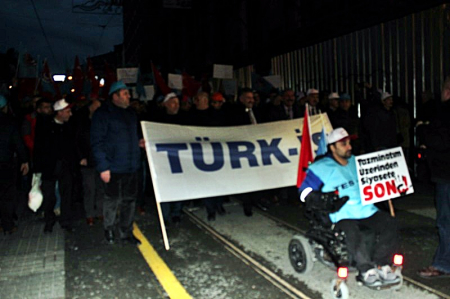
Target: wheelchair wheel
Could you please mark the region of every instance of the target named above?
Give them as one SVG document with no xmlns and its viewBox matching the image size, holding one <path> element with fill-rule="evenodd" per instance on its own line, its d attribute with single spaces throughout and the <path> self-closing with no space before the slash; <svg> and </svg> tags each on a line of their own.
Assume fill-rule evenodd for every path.
<svg viewBox="0 0 450 299">
<path fill-rule="evenodd" d="M 291 264 L 296 272 L 300 273 L 305 274 L 309 273 L 313 268 L 314 264 L 314 259 L 312 249 L 308 239 L 304 237 L 299 235 L 295 235 L 289 244 L 289 256 Z"/>
<path fill-rule="evenodd" d="M 332 298 L 335 299 L 345 299 L 349 298 L 349 291 L 348 287 L 345 282 L 346 281 L 341 281 L 339 284 L 339 288 L 337 288 L 337 279 L 333 279 L 331 283 L 331 290 Z"/>
</svg>

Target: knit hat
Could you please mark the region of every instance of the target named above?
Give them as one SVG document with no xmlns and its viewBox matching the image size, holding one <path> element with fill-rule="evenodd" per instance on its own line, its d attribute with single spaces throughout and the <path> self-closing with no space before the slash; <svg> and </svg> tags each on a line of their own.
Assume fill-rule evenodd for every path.
<svg viewBox="0 0 450 299">
<path fill-rule="evenodd" d="M 108 94 L 111 95 L 116 92 L 122 89 L 128 89 L 127 85 L 121 81 L 115 81 L 111 86 Z"/>
</svg>

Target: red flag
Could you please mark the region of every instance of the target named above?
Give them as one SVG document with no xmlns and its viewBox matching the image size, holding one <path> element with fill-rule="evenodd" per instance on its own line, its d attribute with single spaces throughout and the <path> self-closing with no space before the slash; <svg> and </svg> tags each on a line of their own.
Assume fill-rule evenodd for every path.
<svg viewBox="0 0 450 299">
<path fill-rule="evenodd" d="M 306 176 L 306 172 L 309 164 L 313 162 L 313 155 L 311 139 L 309 124 L 308 107 L 306 104 L 303 123 L 302 138 L 298 171 L 297 184 L 297 188 L 299 188 Z"/>
<path fill-rule="evenodd" d="M 190 97 L 191 97 L 195 96 L 202 85 L 202 84 L 186 73 L 184 71 L 182 74 L 183 86 L 182 94 L 185 96 Z"/>
<path fill-rule="evenodd" d="M 158 87 L 163 95 L 166 95 L 173 91 L 168 86 L 162 77 L 161 74 L 158 69 L 154 66 L 153 61 L 151 64 L 155 81 Z"/>
<path fill-rule="evenodd" d="M 102 90 L 102 95 L 104 99 L 108 98 L 108 95 L 111 84 L 118 80 L 115 72 L 110 68 L 109 64 L 105 61 L 105 67 L 104 71 L 105 73 L 104 84 Z"/>
<path fill-rule="evenodd" d="M 79 60 L 78 56 L 76 56 L 75 59 L 75 63 L 73 71 L 73 87 L 75 90 L 74 95 L 77 100 L 79 96 L 81 96 L 83 89 L 83 74 Z"/>
<path fill-rule="evenodd" d="M 90 98 L 98 98 L 99 94 L 99 90 L 100 86 L 99 87 L 99 82 L 95 77 L 95 72 L 92 63 L 91 59 L 88 56 L 87 61 L 87 77 L 90 82 L 91 85 Z"/>
</svg>

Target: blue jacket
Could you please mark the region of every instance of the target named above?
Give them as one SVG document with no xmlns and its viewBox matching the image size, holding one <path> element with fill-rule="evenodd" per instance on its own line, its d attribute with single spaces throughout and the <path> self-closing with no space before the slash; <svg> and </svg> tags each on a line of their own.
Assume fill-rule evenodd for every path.
<svg viewBox="0 0 450 299">
<path fill-rule="evenodd" d="M 92 119 L 90 140 L 96 168 L 100 172 L 109 170 L 113 173 L 132 173 L 137 171 L 140 166 L 140 153 L 138 131 L 138 122 L 137 117 L 133 109 L 129 107 L 125 109 L 119 107 L 108 101 L 95 112 Z"/>
<path fill-rule="evenodd" d="M 301 193 L 305 188 L 310 187 L 314 190 L 325 193 L 338 191 L 340 197 L 347 196 L 350 198 L 340 210 L 329 215 L 330 220 L 334 223 L 344 219 L 366 219 L 374 214 L 379 210 L 372 204 L 363 206 L 361 202 L 360 191 L 358 180 L 354 155 L 348 160 L 348 164 L 344 166 L 340 164 L 330 156 L 327 156 L 322 159 L 315 162 L 309 166 L 306 177 L 299 189 Z"/>
</svg>

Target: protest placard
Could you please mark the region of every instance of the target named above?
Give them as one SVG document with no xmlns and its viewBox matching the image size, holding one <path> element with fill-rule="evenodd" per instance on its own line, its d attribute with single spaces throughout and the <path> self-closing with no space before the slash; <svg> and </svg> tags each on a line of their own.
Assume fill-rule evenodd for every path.
<svg viewBox="0 0 450 299">
<path fill-rule="evenodd" d="M 126 84 L 133 84 L 137 82 L 138 72 L 138 68 L 117 68 L 117 77 L 118 81 L 122 81 Z"/>
<path fill-rule="evenodd" d="M 213 69 L 213 78 L 222 79 L 233 79 L 233 66 L 231 65 L 222 65 L 214 64 Z"/>
<path fill-rule="evenodd" d="M 172 89 L 182 90 L 183 88 L 183 84 L 182 75 L 176 74 L 168 74 L 168 86 Z"/>
<path fill-rule="evenodd" d="M 398 147 L 357 156 L 356 157 L 356 164 L 360 189 L 361 200 L 363 205 L 371 204 L 395 198 L 403 195 L 415 193 L 403 152 L 401 147 Z"/>
<path fill-rule="evenodd" d="M 145 92 L 146 94 L 145 101 L 149 101 L 153 100 L 153 99 L 155 92 L 154 85 L 144 85 Z"/>
</svg>

